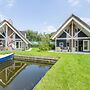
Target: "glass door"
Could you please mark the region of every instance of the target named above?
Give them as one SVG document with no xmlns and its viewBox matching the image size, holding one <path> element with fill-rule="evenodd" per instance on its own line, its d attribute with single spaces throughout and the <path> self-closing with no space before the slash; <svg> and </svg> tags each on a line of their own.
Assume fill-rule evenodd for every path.
<svg viewBox="0 0 90 90">
<path fill-rule="evenodd" d="M 89 40 L 83 40 L 83 51 L 89 51 Z"/>
</svg>

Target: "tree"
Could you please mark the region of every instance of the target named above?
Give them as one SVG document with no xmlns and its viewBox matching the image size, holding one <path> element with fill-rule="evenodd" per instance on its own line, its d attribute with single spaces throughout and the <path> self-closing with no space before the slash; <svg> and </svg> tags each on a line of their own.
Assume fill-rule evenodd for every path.
<svg viewBox="0 0 90 90">
<path fill-rule="evenodd" d="M 40 44 L 35 44 L 31 45 L 34 47 L 38 47 L 38 45 L 40 50 L 45 50 L 43 51 L 47 50 L 51 50 L 49 49 L 54 48 L 54 44 L 51 44 L 51 40 L 50 39 L 53 33 L 49 34 L 42 33 L 44 34 L 39 33 L 36 31 L 28 30 L 27 33 L 27 38 L 30 40 L 28 41 L 37 42 Z"/>
<path fill-rule="evenodd" d="M 28 30 L 27 33 L 27 37 L 29 40 L 30 41 L 39 41 L 40 39 L 40 37 L 37 31 Z"/>
<path fill-rule="evenodd" d="M 45 51 L 50 50 L 50 39 L 49 34 L 43 34 L 43 35 L 41 39 L 41 43 L 40 41 L 39 47 L 40 51 Z"/>
</svg>

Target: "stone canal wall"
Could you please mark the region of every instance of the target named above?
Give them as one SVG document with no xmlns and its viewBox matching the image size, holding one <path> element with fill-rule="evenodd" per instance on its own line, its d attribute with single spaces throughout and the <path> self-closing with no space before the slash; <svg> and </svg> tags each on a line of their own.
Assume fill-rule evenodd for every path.
<svg viewBox="0 0 90 90">
<path fill-rule="evenodd" d="M 14 55 L 14 60 L 24 61 L 31 62 L 39 63 L 50 64 L 55 64 L 55 63 L 58 59 L 46 57 L 33 56 L 20 55 Z"/>
</svg>

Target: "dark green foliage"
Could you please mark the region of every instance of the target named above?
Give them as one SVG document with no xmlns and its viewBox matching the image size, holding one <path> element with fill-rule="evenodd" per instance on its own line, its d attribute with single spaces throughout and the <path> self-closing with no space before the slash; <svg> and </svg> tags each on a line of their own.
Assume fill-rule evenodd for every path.
<svg viewBox="0 0 90 90">
<path fill-rule="evenodd" d="M 55 44 L 54 43 L 50 43 L 49 45 L 52 50 L 55 50 Z"/>
<path fill-rule="evenodd" d="M 48 51 L 50 48 L 48 44 L 40 44 L 39 46 L 39 50 L 42 51 Z"/>
<path fill-rule="evenodd" d="M 41 39 L 41 44 L 40 42 L 39 47 L 40 51 L 46 51 L 51 49 L 50 46 L 50 39 L 49 34 L 44 34 L 42 38 Z"/>
<path fill-rule="evenodd" d="M 28 30 L 27 33 L 27 37 L 29 40 L 30 41 L 33 43 L 34 42 L 39 42 L 39 44 L 32 44 L 32 47 L 39 47 L 40 51 L 46 51 L 52 49 L 54 49 L 54 44 L 50 43 L 52 41 L 50 39 L 53 33 L 49 34 L 42 33 L 44 34 L 39 33 L 36 31 Z"/>
<path fill-rule="evenodd" d="M 28 30 L 27 33 L 27 37 L 29 40 L 30 41 L 40 41 L 41 39 L 41 34 L 40 34 L 36 31 Z"/>
</svg>

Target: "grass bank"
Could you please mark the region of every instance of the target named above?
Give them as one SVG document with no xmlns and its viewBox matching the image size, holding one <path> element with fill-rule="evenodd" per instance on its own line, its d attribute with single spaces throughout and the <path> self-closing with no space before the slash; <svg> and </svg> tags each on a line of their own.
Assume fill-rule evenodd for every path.
<svg viewBox="0 0 90 90">
<path fill-rule="evenodd" d="M 90 55 L 86 55 L 72 54 L 60 54 L 61 58 L 50 70 L 45 76 L 39 83 L 36 87 L 36 89 L 34 90 L 90 90 Z"/>
<path fill-rule="evenodd" d="M 18 51 L 13 53 L 23 55 L 39 56 L 47 56 L 56 58 L 60 58 L 59 59 L 53 67 L 48 71 L 44 77 L 37 85 L 35 89 L 36 90 L 90 90 L 90 54 L 76 54 L 66 53 L 62 53 L 46 52 L 39 52 L 39 50 L 38 49 L 34 49 L 31 51 Z M 5 54 L 6 52 L 1 52 L 0 53 L 1 54 Z M 11 52 L 7 52 L 8 53 L 9 53 Z"/>
<path fill-rule="evenodd" d="M 58 53 L 48 52 L 46 51 L 42 52 L 44 51 L 39 51 L 39 49 L 38 48 L 34 48 L 30 51 L 1 51 L 0 54 L 6 54 L 13 53 L 19 55 L 25 55 L 29 56 L 27 55 L 32 56 L 44 56 L 49 57 L 60 58 L 60 54 Z"/>
</svg>

